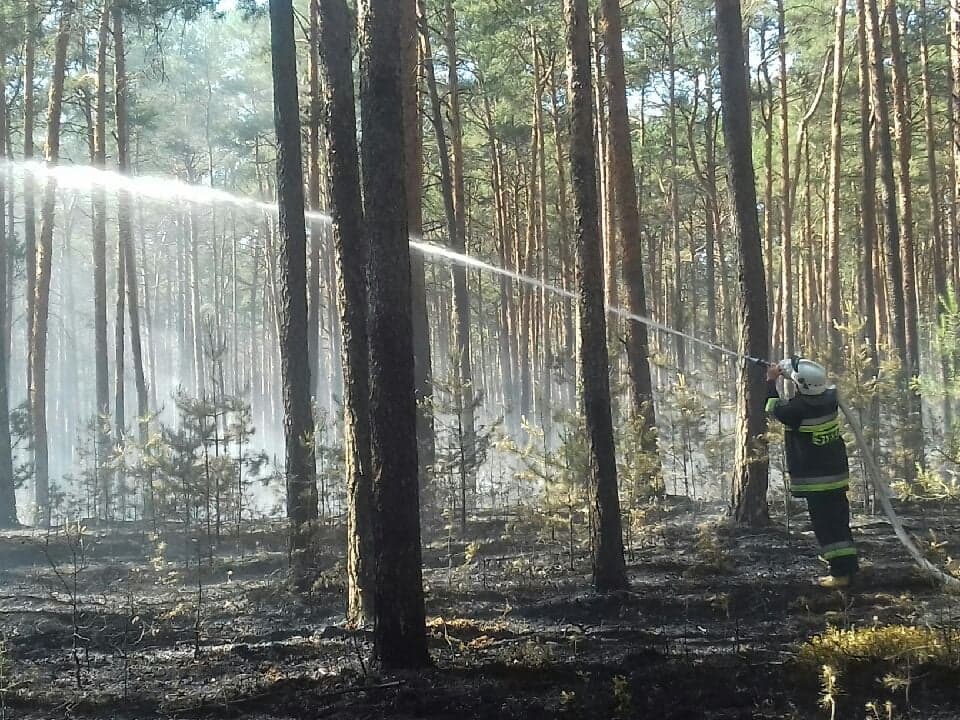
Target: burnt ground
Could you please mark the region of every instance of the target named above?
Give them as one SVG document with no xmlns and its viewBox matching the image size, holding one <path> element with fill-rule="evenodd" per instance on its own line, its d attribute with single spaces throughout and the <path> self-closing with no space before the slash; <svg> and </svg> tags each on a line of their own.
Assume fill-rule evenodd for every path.
<svg viewBox="0 0 960 720">
<path fill-rule="evenodd" d="M 343 625 L 342 535 L 329 529 L 318 557 L 318 578 L 309 594 L 298 594 L 287 587 L 283 532 L 267 527 L 243 533 L 241 554 L 236 539 L 225 539 L 214 554 L 176 529 L 163 532 L 164 543 L 135 529 L 86 530 L 82 568 L 75 574 L 69 540 L 22 530 L 0 536 L 0 623 L 5 645 L 0 682 L 0 718 L 114 718 L 118 719 L 295 718 L 829 718 L 821 706 L 820 667 L 797 658 L 800 646 L 829 626 L 929 625 L 950 630 L 960 627 L 960 604 L 914 571 L 885 521 L 865 516 L 856 521 L 857 538 L 868 565 L 856 590 L 844 593 L 815 589 L 810 579 L 823 571 L 802 516 L 788 535 L 781 523 L 761 532 L 737 531 L 718 518 L 718 508 L 677 501 L 647 512 L 643 529 L 632 532 L 628 556 L 631 591 L 601 596 L 589 589 L 589 560 L 584 548 L 575 548 L 572 571 L 568 547 L 530 522 L 488 519 L 471 527 L 473 539 L 437 538 L 423 550 L 433 668 L 419 673 L 381 675 L 369 666 L 370 634 Z M 836 718 L 873 718 L 864 703 L 878 702 L 877 718 L 956 718 L 960 702 L 960 647 L 950 661 L 903 665 L 896 653 L 850 657 L 832 694 Z M 960 556 L 960 511 L 915 507 L 905 509 L 908 526 L 937 544 L 942 555 Z M 202 568 L 198 585 L 197 550 Z"/>
</svg>

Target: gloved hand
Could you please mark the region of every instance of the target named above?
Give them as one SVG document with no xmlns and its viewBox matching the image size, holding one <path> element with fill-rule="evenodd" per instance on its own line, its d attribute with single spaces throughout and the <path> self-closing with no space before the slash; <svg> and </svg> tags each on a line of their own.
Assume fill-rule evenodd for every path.
<svg viewBox="0 0 960 720">
<path fill-rule="evenodd" d="M 783 360 L 779 361 L 778 366 L 781 375 L 791 378 L 794 370 L 793 362 L 792 358 L 784 358 Z"/>
</svg>

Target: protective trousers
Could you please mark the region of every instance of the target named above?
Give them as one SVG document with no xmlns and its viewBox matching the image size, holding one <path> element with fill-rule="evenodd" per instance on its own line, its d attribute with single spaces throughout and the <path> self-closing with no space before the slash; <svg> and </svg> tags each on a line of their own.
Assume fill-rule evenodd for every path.
<svg viewBox="0 0 960 720">
<path fill-rule="evenodd" d="M 821 549 L 821 556 L 829 562 L 832 576 L 850 576 L 858 570 L 857 550 L 853 541 L 849 523 L 849 505 L 845 489 L 817 492 L 806 495 L 809 513 L 814 532 Z"/>
</svg>

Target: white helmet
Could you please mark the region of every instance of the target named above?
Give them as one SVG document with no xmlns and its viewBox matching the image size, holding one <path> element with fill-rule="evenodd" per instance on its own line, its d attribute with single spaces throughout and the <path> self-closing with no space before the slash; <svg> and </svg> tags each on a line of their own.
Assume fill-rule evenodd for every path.
<svg viewBox="0 0 960 720">
<path fill-rule="evenodd" d="M 781 361 L 779 365 L 784 374 L 794 382 L 801 395 L 820 395 L 828 389 L 827 376 L 825 368 L 816 362 L 802 358 L 792 358 Z"/>
</svg>

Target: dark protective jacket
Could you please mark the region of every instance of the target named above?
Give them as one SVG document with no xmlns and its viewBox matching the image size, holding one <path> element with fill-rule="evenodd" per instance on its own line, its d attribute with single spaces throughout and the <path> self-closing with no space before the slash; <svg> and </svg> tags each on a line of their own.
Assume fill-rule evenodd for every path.
<svg viewBox="0 0 960 720">
<path fill-rule="evenodd" d="M 775 381 L 769 381 L 768 388 L 767 412 L 785 425 L 784 441 L 791 493 L 797 496 L 803 496 L 818 492 L 846 489 L 849 483 L 849 468 L 846 447 L 840 431 L 837 392 L 832 388 L 817 396 L 798 394 L 787 402 L 779 398 Z"/>
</svg>

